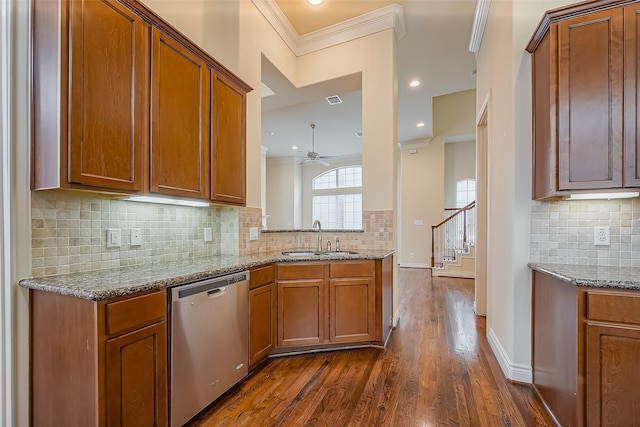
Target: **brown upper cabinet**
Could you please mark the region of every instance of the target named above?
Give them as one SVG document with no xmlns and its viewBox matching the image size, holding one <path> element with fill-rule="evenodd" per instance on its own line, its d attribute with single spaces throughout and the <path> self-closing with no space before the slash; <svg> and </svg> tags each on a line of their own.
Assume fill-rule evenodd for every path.
<svg viewBox="0 0 640 427">
<path fill-rule="evenodd" d="M 251 88 L 145 6 L 134 0 L 86 0 L 66 1 L 34 0 L 33 95 L 34 128 L 32 189 L 72 188 L 124 194 L 152 193 L 195 198 L 239 205 L 245 205 L 245 123 L 246 94 Z"/>
<path fill-rule="evenodd" d="M 211 75 L 212 109 L 212 141 L 211 164 L 211 200 L 216 201 L 244 205 L 246 188 L 245 179 L 245 166 L 246 162 L 245 145 L 245 105 L 246 93 L 234 83 L 220 74 L 213 71 Z"/>
<path fill-rule="evenodd" d="M 561 196 L 576 192 L 611 190 L 640 187 L 637 128 L 638 58 L 637 24 L 639 7 L 635 1 L 591 1 L 552 10 L 546 13 L 527 48 L 532 55 L 533 93 L 533 199 L 537 200 Z"/>
<path fill-rule="evenodd" d="M 150 188 L 151 192 L 183 197 L 208 198 L 210 115 L 210 71 L 203 60 L 182 46 L 170 36 L 156 28 L 152 29 L 152 46 L 151 91 L 152 95 L 151 126 L 151 146 L 150 151 L 151 171 Z"/>
<path fill-rule="evenodd" d="M 34 4 L 34 70 L 33 77 L 34 149 L 33 188 L 95 188 L 139 192 L 144 190 L 145 156 L 148 137 L 149 24 L 120 3 L 112 0 L 59 2 L 36 0 Z"/>
</svg>

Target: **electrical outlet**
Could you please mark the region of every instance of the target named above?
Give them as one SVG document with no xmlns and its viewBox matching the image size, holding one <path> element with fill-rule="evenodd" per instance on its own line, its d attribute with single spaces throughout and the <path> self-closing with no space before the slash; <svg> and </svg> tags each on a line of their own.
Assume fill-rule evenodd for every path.
<svg viewBox="0 0 640 427">
<path fill-rule="evenodd" d="M 133 246 L 141 246 L 142 244 L 142 229 L 138 228 L 132 228 L 130 231 L 130 245 Z"/>
<path fill-rule="evenodd" d="M 256 227 L 250 227 L 249 230 L 249 240 L 252 241 L 258 240 L 258 228 Z"/>
<path fill-rule="evenodd" d="M 204 241 L 207 242 L 211 242 L 213 239 L 212 229 L 211 227 L 208 227 L 204 228 Z"/>
<path fill-rule="evenodd" d="M 119 248 L 121 245 L 121 233 L 119 229 L 107 229 L 107 234 L 106 247 L 109 248 Z"/>
<path fill-rule="evenodd" d="M 594 246 L 610 246 L 610 231 L 609 227 L 594 227 Z"/>
<path fill-rule="evenodd" d="M 410 258 L 414 258 L 414 252 L 410 252 L 409 256 L 410 254 Z"/>
</svg>

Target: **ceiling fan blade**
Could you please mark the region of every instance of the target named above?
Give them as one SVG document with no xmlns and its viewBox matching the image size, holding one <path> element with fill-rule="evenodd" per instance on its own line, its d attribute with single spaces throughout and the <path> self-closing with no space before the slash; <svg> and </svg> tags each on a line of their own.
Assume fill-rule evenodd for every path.
<svg viewBox="0 0 640 427">
<path fill-rule="evenodd" d="M 321 159 L 316 159 L 315 161 L 325 166 L 329 166 L 331 165 L 327 162 Z"/>
</svg>

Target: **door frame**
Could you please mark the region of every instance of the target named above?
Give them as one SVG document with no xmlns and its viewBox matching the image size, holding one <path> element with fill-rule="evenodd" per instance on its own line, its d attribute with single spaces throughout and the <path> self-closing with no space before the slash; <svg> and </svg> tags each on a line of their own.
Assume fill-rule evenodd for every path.
<svg viewBox="0 0 640 427">
<path fill-rule="evenodd" d="M 489 223 L 489 196 L 490 188 L 489 184 L 490 162 L 490 132 L 489 121 L 490 97 L 491 93 L 489 92 L 480 107 L 476 122 L 476 216 L 475 269 L 475 295 L 474 308 L 476 315 L 487 316 L 488 295 L 490 288 L 488 284 L 488 257 L 489 243 L 488 239 Z"/>
</svg>

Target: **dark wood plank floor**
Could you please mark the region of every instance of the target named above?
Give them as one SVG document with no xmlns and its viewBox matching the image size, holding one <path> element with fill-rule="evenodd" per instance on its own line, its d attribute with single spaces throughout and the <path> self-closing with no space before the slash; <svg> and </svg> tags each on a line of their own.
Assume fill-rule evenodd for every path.
<svg viewBox="0 0 640 427">
<path fill-rule="evenodd" d="M 399 269 L 399 287 L 400 321 L 386 349 L 363 349 L 277 358 L 273 359 L 220 399 L 194 426 L 394 426 L 554 426 L 531 387 L 506 381 L 485 337 L 485 318 L 475 316 L 473 309 L 473 279 L 431 278 L 429 270 Z"/>
</svg>

